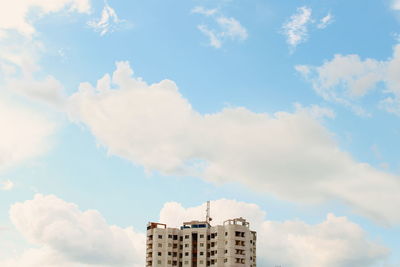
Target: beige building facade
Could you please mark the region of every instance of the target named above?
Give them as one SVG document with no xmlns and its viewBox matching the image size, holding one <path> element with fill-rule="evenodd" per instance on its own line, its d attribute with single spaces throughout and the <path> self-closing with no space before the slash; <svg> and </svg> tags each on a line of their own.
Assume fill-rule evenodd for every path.
<svg viewBox="0 0 400 267">
<path fill-rule="evenodd" d="M 181 228 L 168 228 L 167 225 L 159 223 L 148 223 L 147 230 L 146 267 L 150 267 L 154 266 L 161 267 L 177 266 L 182 267 L 204 267 L 208 266 L 217 267 L 256 267 L 256 232 L 251 230 L 248 222 L 243 217 L 225 221 L 222 225 L 212 226 L 206 221 L 197 221 L 185 222 Z"/>
</svg>

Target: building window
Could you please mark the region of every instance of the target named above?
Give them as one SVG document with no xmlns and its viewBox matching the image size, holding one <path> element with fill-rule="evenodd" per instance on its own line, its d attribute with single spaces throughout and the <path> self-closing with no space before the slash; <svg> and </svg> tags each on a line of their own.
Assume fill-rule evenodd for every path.
<svg viewBox="0 0 400 267">
<path fill-rule="evenodd" d="M 158 235 L 158 239 L 162 239 L 162 235 Z"/>
<path fill-rule="evenodd" d="M 158 256 L 162 256 L 162 253 L 160 252 L 158 252 Z"/>
</svg>

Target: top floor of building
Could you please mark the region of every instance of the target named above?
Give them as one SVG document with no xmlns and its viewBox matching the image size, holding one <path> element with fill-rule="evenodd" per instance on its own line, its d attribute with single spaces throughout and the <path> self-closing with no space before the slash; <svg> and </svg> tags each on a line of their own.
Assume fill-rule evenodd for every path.
<svg viewBox="0 0 400 267">
<path fill-rule="evenodd" d="M 240 218 L 231 219 L 224 221 L 222 225 L 212 226 L 209 222 L 205 221 L 194 221 L 184 222 L 181 227 L 177 228 L 169 227 L 165 224 L 161 223 L 149 222 L 147 226 L 147 235 L 148 239 L 153 239 L 153 235 L 159 239 L 163 239 L 163 238 L 181 241 L 192 238 L 192 233 L 198 233 L 200 237 L 208 239 L 206 240 L 214 239 L 218 239 L 222 238 L 224 239 L 232 237 L 244 238 L 248 238 L 256 241 L 256 232 L 251 230 L 250 229 L 250 224 L 245 219 L 240 217 Z"/>
</svg>

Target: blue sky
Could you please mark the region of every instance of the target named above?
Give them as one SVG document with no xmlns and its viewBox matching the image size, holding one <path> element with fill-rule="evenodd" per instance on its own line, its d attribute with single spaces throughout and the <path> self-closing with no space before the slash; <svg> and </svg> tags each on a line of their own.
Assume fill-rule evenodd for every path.
<svg viewBox="0 0 400 267">
<path fill-rule="evenodd" d="M 144 234 L 147 221 L 163 221 L 174 227 L 183 219 L 203 218 L 205 201 L 211 200 L 216 222 L 236 216 L 247 217 L 259 234 L 258 266 L 400 266 L 400 162 L 398 157 L 400 128 L 400 2 L 387 0 L 272 1 L 204 0 L 149 1 L 28 0 L 15 4 L 7 3 L 0 13 L 0 165 L 0 266 L 144 266 Z"/>
</svg>

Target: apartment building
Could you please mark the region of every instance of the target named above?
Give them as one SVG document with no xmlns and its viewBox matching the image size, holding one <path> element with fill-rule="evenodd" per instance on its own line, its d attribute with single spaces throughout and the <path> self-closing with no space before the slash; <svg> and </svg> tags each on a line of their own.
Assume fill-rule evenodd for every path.
<svg viewBox="0 0 400 267">
<path fill-rule="evenodd" d="M 154 266 L 161 267 L 177 266 L 184 267 L 204 267 L 208 266 L 217 267 L 256 267 L 256 232 L 250 230 L 249 222 L 242 218 L 238 218 L 225 221 L 223 225 L 211 226 L 209 217 L 208 215 L 206 221 L 198 221 L 184 222 L 180 228 L 168 228 L 165 224 L 149 222 L 147 226 L 146 267 L 150 267 Z"/>
</svg>

